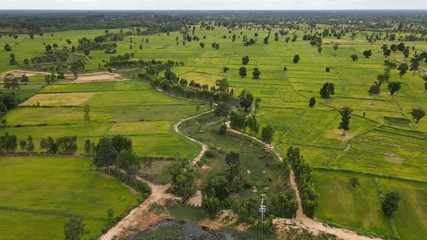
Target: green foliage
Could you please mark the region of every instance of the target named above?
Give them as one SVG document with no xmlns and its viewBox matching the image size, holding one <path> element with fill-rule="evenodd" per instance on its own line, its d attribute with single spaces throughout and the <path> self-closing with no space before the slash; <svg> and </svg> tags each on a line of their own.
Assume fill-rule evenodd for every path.
<svg viewBox="0 0 427 240">
<path fill-rule="evenodd" d="M 350 128 L 350 124 L 351 114 L 353 110 L 351 108 L 347 107 L 343 107 L 343 108 L 339 110 L 339 112 L 341 115 L 341 121 L 338 128 L 343 130 L 343 133 L 344 135 L 346 130 L 347 132 Z"/>
<path fill-rule="evenodd" d="M 357 54 L 352 54 L 351 57 L 353 61 L 357 61 L 359 57 L 358 56 Z"/>
<path fill-rule="evenodd" d="M 254 79 L 259 79 L 260 74 L 261 76 L 261 71 L 260 73 L 259 68 L 255 68 L 254 67 L 253 72 L 252 74 Z"/>
<path fill-rule="evenodd" d="M 416 123 L 419 123 L 419 120 L 425 116 L 425 110 L 421 108 L 415 108 L 413 109 L 412 109 L 411 113 L 412 117 L 416 120 Z"/>
<path fill-rule="evenodd" d="M 230 115 L 230 124 L 231 128 L 238 130 L 242 130 L 243 129 L 246 127 L 246 123 L 245 118 L 246 120 L 246 114 L 245 114 L 241 112 L 232 112 Z"/>
<path fill-rule="evenodd" d="M 273 138 L 275 132 L 273 128 L 269 123 L 268 125 L 262 128 L 261 137 L 262 140 L 267 143 L 272 143 L 270 142 L 274 139 Z"/>
<path fill-rule="evenodd" d="M 248 91 L 247 90 L 243 90 L 239 96 L 238 99 L 239 97 L 241 107 L 243 107 L 246 113 L 249 109 L 251 107 L 254 100 L 254 98 L 252 94 Z"/>
<path fill-rule="evenodd" d="M 286 159 L 290 164 L 295 173 L 295 174 L 299 189 L 302 203 L 303 211 L 307 216 L 313 218 L 316 209 L 318 205 L 319 197 L 316 191 L 315 192 L 312 176 L 312 172 L 310 166 L 306 163 L 304 161 L 303 157 L 300 153 L 299 148 L 289 147 L 286 155 Z"/>
<path fill-rule="evenodd" d="M 204 191 L 204 195 L 208 198 L 216 198 L 220 200 L 220 201 L 224 201 L 230 194 L 230 192 L 228 188 L 228 183 L 227 179 L 223 176 L 218 174 L 219 175 L 215 175 L 209 176 L 206 180 L 205 185 L 203 191 Z"/>
<path fill-rule="evenodd" d="M 316 103 L 316 101 L 315 97 L 311 97 L 309 100 L 309 105 L 310 107 L 314 107 Z"/>
<path fill-rule="evenodd" d="M 252 133 L 258 134 L 260 126 L 256 119 L 256 116 L 254 115 L 252 115 L 246 118 L 246 125 L 249 129 L 251 132 Z"/>
<path fill-rule="evenodd" d="M 295 193 L 291 190 L 284 193 L 273 194 L 268 200 L 269 200 L 267 209 L 268 208 L 271 213 L 278 217 L 290 218 L 294 218 L 296 216 L 297 208 L 298 210 L 298 205 L 295 197 Z"/>
<path fill-rule="evenodd" d="M 10 134 L 7 131 L 4 135 L 0 136 L 0 153 L 5 153 L 3 152 L 10 153 L 14 153 L 17 147 L 17 139 L 16 135 Z"/>
<path fill-rule="evenodd" d="M 218 198 L 214 197 L 203 197 L 202 202 L 202 207 L 208 215 L 209 217 L 213 219 L 216 215 L 220 209 L 220 202 Z"/>
<path fill-rule="evenodd" d="M 4 88 L 8 90 L 10 89 L 12 90 L 19 89 L 19 79 L 14 77 L 14 75 L 9 73 L 4 76 L 4 81 L 3 79 L 4 84 Z"/>
<path fill-rule="evenodd" d="M 397 68 L 398 71 L 399 69 L 399 74 L 401 78 L 402 78 L 405 73 L 406 75 L 406 71 L 407 72 L 409 68 L 407 63 L 401 63 Z"/>
<path fill-rule="evenodd" d="M 295 64 L 299 62 L 300 58 L 299 54 L 296 54 L 293 59 L 293 61 Z"/>
<path fill-rule="evenodd" d="M 245 77 L 247 75 L 247 71 L 245 67 L 242 66 L 239 70 L 239 74 L 241 77 Z"/>
<path fill-rule="evenodd" d="M 242 58 L 242 63 L 243 65 L 247 65 L 249 62 L 249 55 L 248 57 L 247 55 Z"/>
<path fill-rule="evenodd" d="M 167 170 L 168 173 L 171 177 L 172 184 L 174 193 L 178 195 L 179 196 L 189 196 L 195 192 L 194 185 L 194 181 L 195 179 L 194 174 L 191 168 L 191 167 L 187 161 L 183 160 L 184 161 L 176 162 L 170 164 Z"/>
<path fill-rule="evenodd" d="M 220 102 L 220 104 L 219 102 L 215 108 L 214 112 L 215 116 L 222 117 L 227 117 L 229 113 L 229 108 L 231 108 L 227 105 L 229 104 L 223 103 L 225 102 Z"/>
<path fill-rule="evenodd" d="M 389 82 L 387 88 L 388 86 L 388 89 L 390 93 L 392 96 L 401 89 L 401 82 L 397 81 L 393 81 L 395 82 Z"/>
<path fill-rule="evenodd" d="M 139 160 L 135 155 L 133 151 L 132 141 L 130 138 L 119 135 L 115 135 L 114 137 L 104 137 L 100 139 L 96 147 L 96 151 L 93 160 L 94 164 L 100 167 L 110 166 L 114 164 L 116 167 L 121 168 L 127 170 L 131 169 L 135 167 L 139 167 Z"/>
<path fill-rule="evenodd" d="M 376 96 L 380 94 L 381 88 L 380 90 L 380 85 L 376 83 L 373 83 L 375 84 L 371 86 L 368 91 L 369 95 L 372 96 L 372 104 L 373 106 L 373 101 L 375 97 Z"/>
<path fill-rule="evenodd" d="M 400 193 L 394 190 L 390 190 L 392 191 L 387 192 L 383 198 L 382 201 L 382 209 L 386 217 L 391 218 L 398 209 L 399 207 L 399 201 L 400 201 L 402 197 Z"/>
<path fill-rule="evenodd" d="M 225 160 L 226 162 L 229 167 L 230 175 L 229 174 L 229 179 L 232 179 L 233 176 L 239 175 L 239 168 L 241 163 L 240 158 L 240 154 L 234 152 L 230 152 L 226 155 Z"/>
<path fill-rule="evenodd" d="M 368 57 L 372 56 L 372 51 L 370 50 L 367 50 L 363 51 L 363 56 L 364 54 L 365 58 L 370 58 Z"/>
<path fill-rule="evenodd" d="M 320 96 L 325 99 L 330 98 L 330 95 L 334 95 L 335 93 L 335 85 L 332 83 L 326 82 L 326 84 L 325 82 L 320 90 Z"/>
<path fill-rule="evenodd" d="M 85 225 L 81 219 L 71 218 L 64 226 L 64 236 L 65 240 L 80 240 L 83 236 L 83 235 L 88 233 L 87 229 L 86 231 L 85 229 Z"/>
<path fill-rule="evenodd" d="M 87 104 L 85 104 L 83 108 L 84 118 L 85 121 L 88 122 L 90 121 L 90 106 Z"/>
<path fill-rule="evenodd" d="M 349 181 L 353 188 L 356 188 L 360 185 L 359 180 L 357 177 L 351 177 L 349 180 Z"/>
</svg>

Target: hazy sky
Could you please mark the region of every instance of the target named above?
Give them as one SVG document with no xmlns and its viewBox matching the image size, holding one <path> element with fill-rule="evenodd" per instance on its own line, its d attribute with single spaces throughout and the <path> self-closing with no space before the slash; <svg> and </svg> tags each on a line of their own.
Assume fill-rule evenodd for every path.
<svg viewBox="0 0 427 240">
<path fill-rule="evenodd" d="M 134 10 L 225 10 L 239 9 L 246 10 L 284 10 L 307 9 L 420 9 L 427 10 L 427 0 L 328 0 L 1 0 L 0 9 L 66 9 L 70 10 L 77 9 L 121 10 L 129 9 Z"/>
</svg>

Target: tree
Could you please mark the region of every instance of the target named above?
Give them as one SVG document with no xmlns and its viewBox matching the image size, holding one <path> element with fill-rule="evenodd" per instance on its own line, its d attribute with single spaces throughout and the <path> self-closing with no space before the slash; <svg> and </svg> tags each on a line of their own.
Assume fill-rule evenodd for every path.
<svg viewBox="0 0 427 240">
<path fill-rule="evenodd" d="M 309 105 L 310 107 L 314 107 L 316 103 L 316 101 L 315 97 L 311 97 L 309 101 Z"/>
<path fill-rule="evenodd" d="M 368 58 L 372 55 L 372 51 L 370 50 L 366 50 L 362 52 L 364 53 L 362 54 L 366 57 L 364 58 Z"/>
<path fill-rule="evenodd" d="M 300 58 L 301 57 L 297 54 L 296 54 L 293 59 L 293 61 L 295 64 L 299 62 Z"/>
<path fill-rule="evenodd" d="M 24 75 L 21 76 L 21 82 L 25 84 L 27 84 L 29 81 L 29 77 L 24 74 Z"/>
<path fill-rule="evenodd" d="M 398 210 L 399 206 L 399 202 L 401 199 L 401 194 L 398 192 L 394 190 L 390 190 L 392 191 L 387 192 L 383 198 L 382 201 L 382 209 L 385 215 L 385 216 L 389 218 L 393 216 L 394 213 Z"/>
<path fill-rule="evenodd" d="M 27 153 L 31 153 L 30 154 L 34 152 L 34 148 L 35 148 L 32 137 L 30 134 L 27 138 L 26 147 L 25 149 Z"/>
<path fill-rule="evenodd" d="M 89 231 L 85 230 L 85 225 L 81 219 L 71 218 L 64 226 L 64 234 L 65 240 L 80 240 L 84 234 L 87 234 L 88 232 Z"/>
<path fill-rule="evenodd" d="M 273 128 L 269 123 L 268 125 L 262 128 L 261 138 L 264 142 L 269 143 L 273 140 L 274 132 L 275 132 Z"/>
<path fill-rule="evenodd" d="M 343 134 L 341 135 L 345 135 L 345 131 L 348 131 L 350 129 L 349 124 L 350 126 L 350 121 L 352 110 L 351 108 L 347 107 L 343 107 L 339 112 L 341 115 L 341 121 L 338 128 L 343 130 Z"/>
<path fill-rule="evenodd" d="M 408 70 L 413 71 L 413 74 L 414 76 L 419 67 L 419 62 L 418 58 L 414 57 L 416 58 L 412 58 L 411 60 L 410 69 Z"/>
<path fill-rule="evenodd" d="M 380 94 L 380 86 L 379 84 L 375 82 L 374 85 L 371 86 L 368 91 L 369 94 L 372 98 L 371 105 L 375 104 L 374 103 L 374 100 L 376 96 Z"/>
<path fill-rule="evenodd" d="M 76 78 L 77 78 L 77 76 L 78 72 L 84 69 L 85 67 L 85 62 L 81 59 L 80 59 L 73 61 L 70 65 L 70 69 L 73 73 Z"/>
<path fill-rule="evenodd" d="M 239 168 L 241 163 L 240 158 L 240 154 L 239 154 L 232 151 L 226 155 L 225 160 L 227 164 L 229 167 L 230 172 L 229 179 L 232 179 L 232 177 L 239 174 Z"/>
<path fill-rule="evenodd" d="M 201 48 L 204 48 L 205 47 L 205 43 L 201 42 L 200 45 Z"/>
<path fill-rule="evenodd" d="M 18 78 L 15 78 L 13 74 L 9 73 L 4 76 L 4 88 L 10 90 L 8 89 L 16 90 L 14 89 L 19 89 L 19 85 Z"/>
<path fill-rule="evenodd" d="M 334 93 L 335 88 L 333 83 L 329 83 L 327 81 L 324 85 L 323 83 L 322 89 L 321 87 L 319 94 L 320 92 L 321 97 L 325 99 L 330 98 L 330 95 L 334 95 L 335 91 Z"/>
<path fill-rule="evenodd" d="M 247 75 L 247 71 L 245 67 L 242 66 L 239 70 L 239 74 L 241 77 L 245 77 Z"/>
<path fill-rule="evenodd" d="M 389 82 L 388 85 L 388 90 L 389 90 L 391 95 L 393 96 L 395 92 L 399 91 L 401 88 L 401 82 L 396 81 L 394 82 Z"/>
<path fill-rule="evenodd" d="M 215 107 L 214 114 L 215 116 L 220 117 L 227 117 L 229 113 L 229 107 L 226 103 L 222 102 L 221 102 Z"/>
<path fill-rule="evenodd" d="M 411 114 L 414 120 L 415 118 L 416 122 L 417 123 L 418 123 L 420 119 L 424 117 L 425 115 L 425 110 L 420 108 L 414 108 L 413 110 L 412 108 Z"/>
<path fill-rule="evenodd" d="M 259 70 L 259 68 L 255 68 L 254 67 L 253 72 L 252 74 L 254 79 L 259 79 L 259 75 L 261 74 Z"/>
<path fill-rule="evenodd" d="M 359 181 L 357 177 L 353 177 L 349 179 L 349 181 L 353 188 L 357 188 L 360 184 L 359 185 Z"/>
<path fill-rule="evenodd" d="M 12 65 L 16 65 L 17 63 L 16 59 L 15 58 L 15 54 L 11 53 L 13 54 L 10 54 L 9 64 Z"/>
<path fill-rule="evenodd" d="M 206 182 L 204 188 L 204 195 L 208 197 L 215 197 L 222 201 L 226 199 L 229 196 L 230 192 L 228 188 L 228 182 L 227 180 L 224 176 L 217 174 L 209 176 L 206 180 Z"/>
<path fill-rule="evenodd" d="M 408 64 L 406 63 L 402 63 L 397 67 L 397 71 L 398 69 L 399 71 L 400 78 L 402 78 L 403 75 L 407 72 L 409 68 L 408 69 Z"/>
<path fill-rule="evenodd" d="M 357 61 L 359 57 L 357 56 L 359 55 L 354 54 L 352 55 L 351 56 L 351 57 L 353 61 Z"/>
<path fill-rule="evenodd" d="M 12 48 L 9 44 L 5 44 L 4 49 L 6 51 L 11 51 L 12 49 Z"/>
<path fill-rule="evenodd" d="M 248 91 L 244 90 L 242 90 L 241 94 L 239 96 L 240 104 L 245 110 L 245 112 L 248 112 L 248 110 L 252 105 L 254 98 L 252 94 Z"/>
<path fill-rule="evenodd" d="M 230 124 L 231 128 L 238 130 L 244 129 L 245 127 L 245 119 L 246 115 L 244 113 L 238 112 L 232 112 L 230 115 Z"/>
<path fill-rule="evenodd" d="M 85 104 L 83 108 L 84 116 L 84 120 L 87 122 L 91 121 L 90 120 L 90 106 L 87 104 Z"/>
<path fill-rule="evenodd" d="M 247 65 L 249 61 L 249 57 L 247 55 L 242 58 L 242 63 L 243 65 Z"/>
<path fill-rule="evenodd" d="M 256 133 L 256 135 L 259 131 L 259 124 L 257 122 L 255 115 L 251 115 L 253 116 L 249 116 L 246 121 L 246 125 L 247 125 L 251 132 L 252 133 Z"/>
</svg>

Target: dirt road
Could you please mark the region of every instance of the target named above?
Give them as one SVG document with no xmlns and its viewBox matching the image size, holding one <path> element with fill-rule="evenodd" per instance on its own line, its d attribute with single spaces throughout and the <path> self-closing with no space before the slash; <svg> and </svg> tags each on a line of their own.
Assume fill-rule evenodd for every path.
<svg viewBox="0 0 427 240">
<path fill-rule="evenodd" d="M 152 194 L 142 203 L 137 207 L 130 211 L 130 213 L 125 217 L 106 233 L 99 238 L 101 240 L 109 240 L 127 233 L 134 231 L 138 231 L 145 228 L 159 220 L 159 216 L 149 213 L 150 206 L 154 203 L 160 203 L 167 199 L 172 199 L 179 200 L 179 198 L 171 194 L 165 193 L 170 187 L 170 185 L 156 185 L 144 180 L 148 184 L 152 191 Z"/>
</svg>

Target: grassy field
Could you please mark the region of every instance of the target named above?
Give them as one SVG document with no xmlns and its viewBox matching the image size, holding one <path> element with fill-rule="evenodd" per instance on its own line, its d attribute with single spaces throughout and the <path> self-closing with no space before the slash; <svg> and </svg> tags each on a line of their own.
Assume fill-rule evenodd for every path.
<svg viewBox="0 0 427 240">
<path fill-rule="evenodd" d="M 90 232 L 91 237 L 97 236 L 108 223 L 107 214 L 107 209 L 114 208 L 115 216 L 123 214 L 136 204 L 140 195 L 117 180 L 103 174 L 90 169 L 91 161 L 85 158 L 67 157 L 44 157 L 40 156 L 22 157 L 0 157 L 0 177 L 1 181 L 0 192 L 1 203 L 0 210 L 0 228 L 1 234 L 0 239 L 59 239 L 63 238 L 63 225 L 72 217 L 82 218 Z"/>
<path fill-rule="evenodd" d="M 379 185 L 385 191 L 393 189 L 399 191 L 402 195 L 402 200 L 399 209 L 393 218 L 393 222 L 401 239 L 421 239 L 425 236 L 427 227 L 424 217 L 427 212 L 426 197 L 427 199 L 427 183 L 394 180 L 358 174 L 347 173 L 332 171 L 318 170 L 314 172 L 315 186 L 320 195 L 320 201 L 318 210 L 316 216 L 321 219 L 356 229 L 362 232 L 369 232 L 384 236 L 393 237 L 394 235 L 391 224 L 385 217 L 381 209 L 381 200 L 379 194 Z M 349 181 L 350 177 L 358 177 L 360 186 L 356 188 L 352 187 Z"/>
<path fill-rule="evenodd" d="M 414 76 L 410 71 L 400 79 L 397 70 L 392 70 L 390 81 L 402 81 L 402 89 L 392 98 L 384 85 L 372 106 L 368 90 L 379 74 L 383 73 L 385 60 L 380 47 L 391 42 L 381 41 L 370 44 L 359 34 L 353 41 L 348 34 L 341 39 L 323 37 L 323 50 L 320 54 L 308 41 L 301 41 L 304 31 L 294 31 L 298 38 L 296 42 L 285 43 L 284 36 L 275 42 L 272 36 L 268 44 L 262 44 L 262 40 L 268 33 L 254 29 L 232 30 L 217 26 L 214 31 L 196 29 L 196 36 L 207 36 L 203 41 L 207 46 L 202 49 L 197 41 L 175 44 L 175 37 L 183 37 L 177 32 L 145 36 L 127 36 L 119 45 L 116 54 L 134 53 L 136 59 L 172 60 L 186 63 L 171 69 L 180 77 L 212 86 L 217 79 L 227 78 L 236 95 L 245 88 L 262 99 L 261 106 L 257 111 L 257 118 L 262 127 L 271 123 L 276 131 L 273 143 L 283 155 L 289 146 L 299 146 L 305 158 L 311 166 L 332 169 L 367 173 L 403 179 L 412 179 L 426 182 L 427 160 L 427 121 L 425 117 L 416 125 L 410 115 L 411 108 L 427 106 L 427 96 L 423 89 L 424 82 L 417 72 Z M 148 84 L 135 81 L 78 84 L 58 84 L 47 86 L 39 93 L 5 116 L 7 128 L 1 128 L 0 133 L 9 132 L 16 134 L 20 140 L 30 134 L 37 139 L 48 136 L 77 135 L 81 150 L 85 139 L 96 140 L 105 135 L 124 134 L 132 138 L 137 154 L 162 157 L 189 158 L 195 155 L 200 148 L 171 132 L 173 122 L 197 113 L 194 102 L 170 98 L 152 90 Z M 318 213 L 320 218 L 383 235 L 390 234 L 391 229 L 378 213 L 378 199 L 374 197 L 376 189 L 368 177 L 360 190 L 366 192 L 366 199 L 345 188 L 347 182 L 345 173 L 328 175 L 322 178 L 323 172 L 316 172 L 316 187 L 321 193 L 321 206 Z M 8 66 L 9 52 L 0 51 L 0 72 L 22 67 L 23 60 L 44 52 L 44 43 L 70 47 L 77 44 L 78 38 L 102 35 L 105 30 L 84 30 L 60 32 L 36 37 L 32 40 L 26 35 L 19 35 L 18 39 L 0 37 L 0 45 L 10 44 L 20 66 Z M 395 223 L 403 239 L 417 239 L 413 232 L 425 232 L 427 227 L 414 218 L 417 204 L 413 201 L 404 200 L 405 207 L 412 215 L 401 222 L 397 216 Z M 375 200 L 365 209 L 372 209 L 373 213 L 368 213 L 357 204 L 340 205 L 342 212 L 333 210 L 338 202 L 323 186 L 330 186 L 342 182 L 337 188 L 342 190 L 342 201 L 349 199 L 353 202 Z M 218 139 L 207 136 L 212 126 L 201 126 L 202 133 L 193 127 L 192 134 L 220 148 L 233 149 L 232 141 L 226 138 Z M 349 132 L 343 137 L 338 127 L 340 116 L 337 110 L 344 106 L 352 107 L 353 111 Z M 87 71 L 95 71 L 111 57 L 102 51 L 90 51 L 91 61 L 86 64 Z M 407 181 L 393 180 L 410 197 L 422 199 L 423 193 Z M 325 82 L 335 83 L 335 94 L 329 99 L 320 99 L 319 90 Z M 225 165 L 219 161 L 224 156 L 220 154 L 216 159 L 204 159 L 210 168 L 204 172 L 224 170 Z M 18 93 L 23 100 L 40 90 L 32 86 L 24 86 Z M 246 55 L 251 58 L 247 66 L 248 76 L 243 78 L 237 74 L 242 65 L 241 58 Z M 246 48 L 241 42 L 243 35 L 253 37 L 255 32 L 259 33 L 257 43 Z M 261 168 L 260 161 L 255 159 L 242 165 L 244 171 Z M 85 103 L 91 106 L 91 120 L 88 124 L 84 122 L 82 107 Z M 427 47 L 427 42 L 404 42 L 408 46 L 425 51 Z M 404 59 L 400 52 L 392 52 L 388 60 L 410 62 L 410 58 Z M 251 79 L 253 67 L 257 67 L 261 70 L 260 80 Z M 263 178 L 253 173 L 253 181 L 262 187 Z M 316 107 L 308 108 L 309 97 L 316 97 Z M 372 48 L 373 56 L 364 59 L 362 52 Z M 297 65 L 291 61 L 295 54 L 299 54 L 301 59 Z M 404 224 L 413 225 L 417 229 L 404 230 Z M 218 50 L 209 47 L 214 42 L 221 44 Z M 338 50 L 334 51 L 332 41 L 340 43 Z M 350 54 L 357 54 L 360 60 L 352 61 Z M 162 169 L 165 163 L 159 162 L 153 166 Z M 236 41 L 232 43 L 230 37 L 233 33 L 237 35 Z M 43 81 L 42 77 L 34 77 L 33 81 Z M 360 219 L 373 219 L 364 224 Z M 224 67 L 230 68 L 227 73 L 222 72 Z M 72 43 L 67 45 L 65 39 L 70 39 Z M 273 179 L 278 174 L 271 171 Z M 330 68 L 330 72 L 325 71 L 326 66 Z M 207 109 L 203 105 L 199 111 Z M 273 28 L 272 33 L 280 30 Z M 139 44 L 144 45 L 140 51 Z"/>
</svg>

